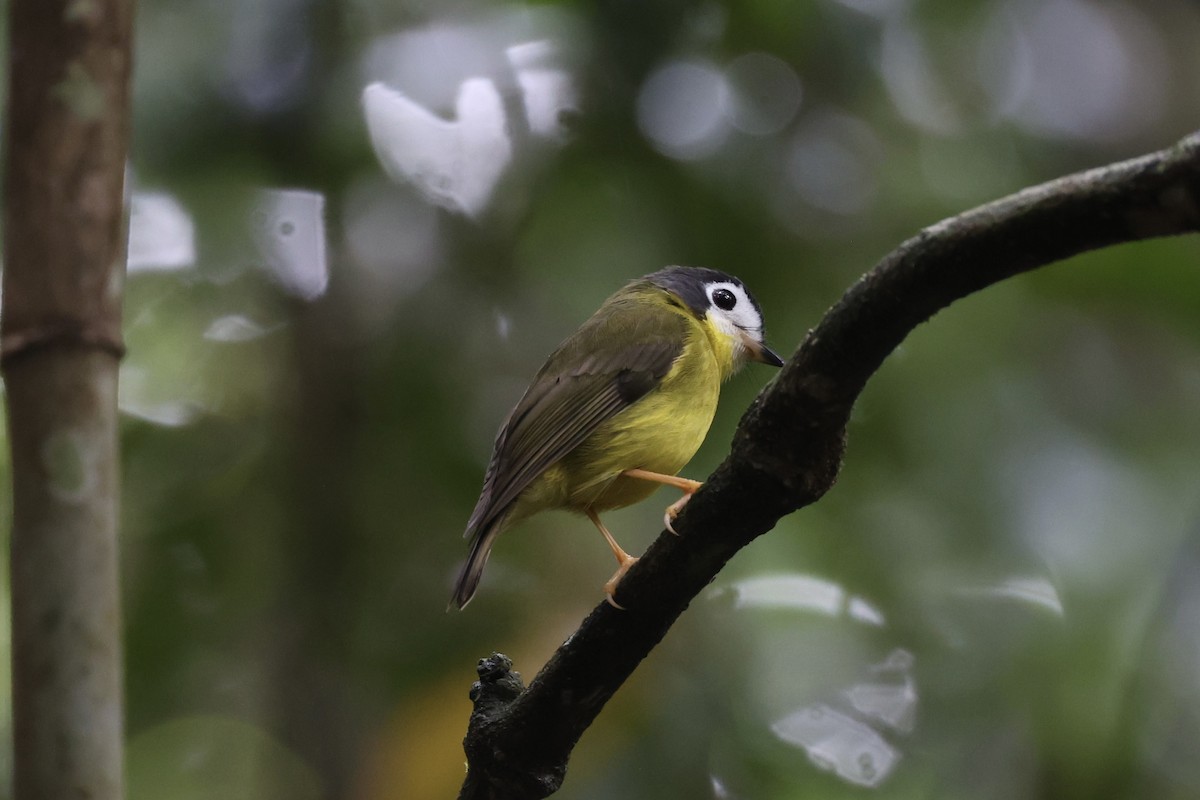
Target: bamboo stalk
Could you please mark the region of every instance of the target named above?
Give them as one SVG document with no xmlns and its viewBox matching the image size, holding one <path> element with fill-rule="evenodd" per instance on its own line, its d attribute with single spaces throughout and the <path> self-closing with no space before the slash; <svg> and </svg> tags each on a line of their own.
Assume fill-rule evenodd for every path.
<svg viewBox="0 0 1200 800">
<path fill-rule="evenodd" d="M 12 0 L 9 6 L 9 79 L 5 157 L 3 310 L 0 316 L 0 362 L 5 378 L 11 453 L 13 520 L 10 561 L 13 623 L 14 795 L 17 799 L 86 797 L 95 800 L 122 798 L 123 722 L 122 669 L 117 558 L 117 530 L 119 490 L 116 400 L 125 237 L 123 190 L 128 134 L 132 4 L 127 0 Z"/>
</svg>

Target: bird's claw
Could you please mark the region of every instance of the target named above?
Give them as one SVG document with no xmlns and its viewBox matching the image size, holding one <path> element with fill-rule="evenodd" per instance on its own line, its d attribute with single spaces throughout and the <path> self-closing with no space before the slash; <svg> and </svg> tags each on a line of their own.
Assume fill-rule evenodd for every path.
<svg viewBox="0 0 1200 800">
<path fill-rule="evenodd" d="M 664 523 L 666 530 L 678 537 L 680 534 L 674 529 L 673 522 L 680 512 L 690 499 L 692 495 L 691 493 L 686 493 L 679 500 L 667 507 L 664 516 Z"/>
<path fill-rule="evenodd" d="M 639 559 L 631 556 L 628 559 L 621 562 L 617 570 L 609 580 L 605 583 L 603 588 L 606 595 L 607 602 L 615 608 L 619 610 L 626 610 L 625 607 L 616 602 L 614 595 L 619 583 L 626 573 Z"/>
</svg>

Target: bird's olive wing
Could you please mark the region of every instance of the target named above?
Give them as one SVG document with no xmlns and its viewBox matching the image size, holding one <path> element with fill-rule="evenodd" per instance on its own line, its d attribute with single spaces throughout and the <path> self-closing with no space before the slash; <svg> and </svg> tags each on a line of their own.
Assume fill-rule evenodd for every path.
<svg viewBox="0 0 1200 800">
<path fill-rule="evenodd" d="M 578 446 L 603 423 L 631 405 L 659 384 L 683 349 L 684 322 L 678 315 L 667 313 L 642 315 L 633 331 L 627 326 L 619 331 L 603 330 L 615 320 L 592 320 L 562 344 L 548 360 L 499 432 L 485 479 L 484 489 L 466 530 L 469 536 L 506 512 L 519 495 L 539 475 Z M 597 352 L 584 353 L 585 345 L 599 341 L 608 345 Z"/>
</svg>

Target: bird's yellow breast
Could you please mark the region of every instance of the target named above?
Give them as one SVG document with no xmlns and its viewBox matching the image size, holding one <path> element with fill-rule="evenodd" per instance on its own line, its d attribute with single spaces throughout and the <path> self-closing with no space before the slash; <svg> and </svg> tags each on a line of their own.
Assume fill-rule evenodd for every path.
<svg viewBox="0 0 1200 800">
<path fill-rule="evenodd" d="M 713 344 L 727 338 L 708 324 L 688 314 L 684 348 L 658 386 L 642 398 L 598 427 L 581 445 L 535 480 L 522 495 L 513 514 L 514 521 L 547 508 L 564 508 L 581 512 L 589 508 L 600 511 L 627 506 L 649 497 L 658 484 L 620 476 L 623 471 L 636 468 L 669 475 L 677 474 L 699 449 L 711 425 L 715 412 L 722 380 L 732 369 L 733 354 L 731 345 L 726 343 L 721 353 Z"/>
</svg>

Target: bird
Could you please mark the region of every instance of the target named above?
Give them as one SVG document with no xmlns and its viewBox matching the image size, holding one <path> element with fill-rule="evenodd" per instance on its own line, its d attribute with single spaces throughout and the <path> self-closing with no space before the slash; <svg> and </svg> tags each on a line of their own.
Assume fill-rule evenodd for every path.
<svg viewBox="0 0 1200 800">
<path fill-rule="evenodd" d="M 715 415 L 721 384 L 750 360 L 780 368 L 783 359 L 765 343 L 762 308 L 740 279 L 716 269 L 673 265 L 631 281 L 608 298 L 595 313 L 553 351 L 500 428 L 478 500 L 465 529 L 470 551 L 458 575 L 448 608 L 464 608 L 474 596 L 497 536 L 543 510 L 563 509 L 587 516 L 607 541 L 619 565 L 603 589 L 609 603 L 621 609 L 614 596 L 617 584 L 637 559 L 623 550 L 601 520 L 599 513 L 641 502 L 663 484 L 685 493 L 665 511 L 664 524 L 674 534 L 673 519 L 702 483 L 676 476 L 701 446 Z"/>
</svg>

